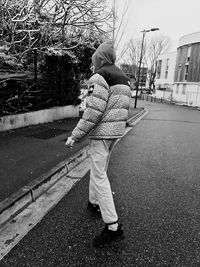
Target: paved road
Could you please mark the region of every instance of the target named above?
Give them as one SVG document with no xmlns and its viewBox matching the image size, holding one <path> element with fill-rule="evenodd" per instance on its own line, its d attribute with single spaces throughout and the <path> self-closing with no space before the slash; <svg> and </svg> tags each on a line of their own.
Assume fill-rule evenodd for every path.
<svg viewBox="0 0 200 267">
<path fill-rule="evenodd" d="M 108 248 L 100 249 L 94 249 L 91 245 L 91 241 L 94 235 L 100 231 L 103 226 L 102 222 L 96 218 L 92 218 L 86 209 L 87 202 L 89 175 L 85 176 L 55 208 L 49 212 L 41 222 L 3 259 L 0 266 L 19 267 L 28 266 L 34 267 L 47 266 L 137 266 L 200 266 L 200 166 L 199 162 L 200 154 L 200 112 L 184 108 L 161 104 L 142 102 L 149 110 L 148 115 L 144 118 L 119 142 L 112 155 L 109 167 L 109 174 L 120 220 L 124 225 L 126 236 L 125 240 Z"/>
<path fill-rule="evenodd" d="M 67 119 L 21 128 L 14 130 L 0 133 L 0 201 L 2 201 L 21 188 L 39 177 L 54 167 L 62 161 L 74 155 L 75 153 L 88 144 L 88 139 L 86 138 L 75 144 L 74 150 L 66 149 L 64 142 L 76 125 L 80 118 L 67 118 Z M 129 118 L 130 118 L 140 111 L 140 108 L 134 110 L 134 100 L 132 100 L 129 111 Z"/>
</svg>

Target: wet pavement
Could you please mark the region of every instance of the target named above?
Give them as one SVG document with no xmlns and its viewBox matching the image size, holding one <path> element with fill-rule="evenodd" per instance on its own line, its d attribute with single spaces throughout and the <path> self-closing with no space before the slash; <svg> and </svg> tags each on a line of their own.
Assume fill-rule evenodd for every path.
<svg viewBox="0 0 200 267">
<path fill-rule="evenodd" d="M 110 267 L 139 266 L 146 267 L 162 266 L 195 267 L 200 266 L 200 183 L 199 175 L 200 171 L 199 159 L 200 151 L 200 113 L 179 107 L 145 102 L 141 104 L 148 108 L 149 112 L 117 145 L 113 151 L 109 165 L 108 173 L 120 222 L 123 223 L 126 239 L 121 242 L 113 244 L 109 247 L 98 249 L 92 247 L 92 238 L 101 231 L 104 226 L 102 220 L 92 216 L 87 210 L 89 173 L 44 217 L 42 221 L 23 238 L 1 262 L 1 267 L 32 267 L 101 266 Z"/>
<path fill-rule="evenodd" d="M 87 137 L 80 142 L 76 143 L 73 150 L 69 149 L 65 146 L 65 141 L 77 123 L 80 118 L 70 118 L 62 120 L 56 121 L 51 123 L 41 124 L 35 126 L 31 126 L 10 131 L 0 133 L 0 202 L 41 175 L 45 173 L 62 161 L 70 157 L 89 143 Z M 134 109 L 134 101 L 132 98 L 129 114 L 129 118 L 139 112 L 142 108 Z"/>
</svg>

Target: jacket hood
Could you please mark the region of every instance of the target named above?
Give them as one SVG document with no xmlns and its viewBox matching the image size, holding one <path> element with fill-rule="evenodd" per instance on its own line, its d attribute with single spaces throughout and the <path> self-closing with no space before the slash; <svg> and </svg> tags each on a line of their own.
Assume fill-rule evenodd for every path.
<svg viewBox="0 0 200 267">
<path fill-rule="evenodd" d="M 114 49 L 114 45 L 112 41 L 107 41 L 100 45 L 92 56 L 92 62 L 95 68 L 96 71 L 105 65 L 113 65 L 115 62 L 116 58 L 116 54 Z"/>
</svg>

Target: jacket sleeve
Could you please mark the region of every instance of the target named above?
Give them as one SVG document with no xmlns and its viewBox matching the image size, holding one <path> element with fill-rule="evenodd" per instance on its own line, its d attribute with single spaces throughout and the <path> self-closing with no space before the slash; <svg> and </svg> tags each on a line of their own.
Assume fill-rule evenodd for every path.
<svg viewBox="0 0 200 267">
<path fill-rule="evenodd" d="M 90 78 L 89 83 L 89 88 L 90 88 L 86 103 L 86 108 L 81 119 L 79 121 L 72 133 L 71 136 L 75 141 L 78 141 L 87 135 L 100 121 L 106 109 L 108 101 L 109 95 L 109 87 L 107 83 L 104 78 L 100 75 L 99 74 L 95 74 Z"/>
</svg>

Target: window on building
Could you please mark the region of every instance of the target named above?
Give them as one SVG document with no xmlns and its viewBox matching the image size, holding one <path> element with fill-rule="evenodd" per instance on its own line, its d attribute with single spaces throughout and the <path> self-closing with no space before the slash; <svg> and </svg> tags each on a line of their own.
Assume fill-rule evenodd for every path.
<svg viewBox="0 0 200 267">
<path fill-rule="evenodd" d="M 186 84 L 183 84 L 182 90 L 182 94 L 185 95 L 186 91 Z"/>
<path fill-rule="evenodd" d="M 157 79 L 160 79 L 161 75 L 161 72 L 162 60 L 158 60 L 157 63 Z"/>
<path fill-rule="evenodd" d="M 165 75 L 165 79 L 167 79 L 168 75 L 169 63 L 169 59 L 167 59 L 166 62 Z"/>
<path fill-rule="evenodd" d="M 184 76 L 184 80 L 187 81 L 188 77 L 189 62 L 190 60 L 191 51 L 191 47 L 192 46 L 188 47 L 187 56 L 185 64 Z"/>
<path fill-rule="evenodd" d="M 187 62 L 185 65 L 185 71 L 184 80 L 187 81 L 188 76 L 188 72 L 189 66 Z"/>
<path fill-rule="evenodd" d="M 180 82 L 181 73 L 182 65 L 180 63 L 178 66 L 178 74 L 177 81 Z"/>
<path fill-rule="evenodd" d="M 187 56 L 187 62 L 191 61 L 190 60 L 191 50 L 191 46 L 188 47 Z"/>
<path fill-rule="evenodd" d="M 180 93 L 179 92 L 179 84 L 177 84 L 176 87 L 176 94 Z"/>
</svg>

